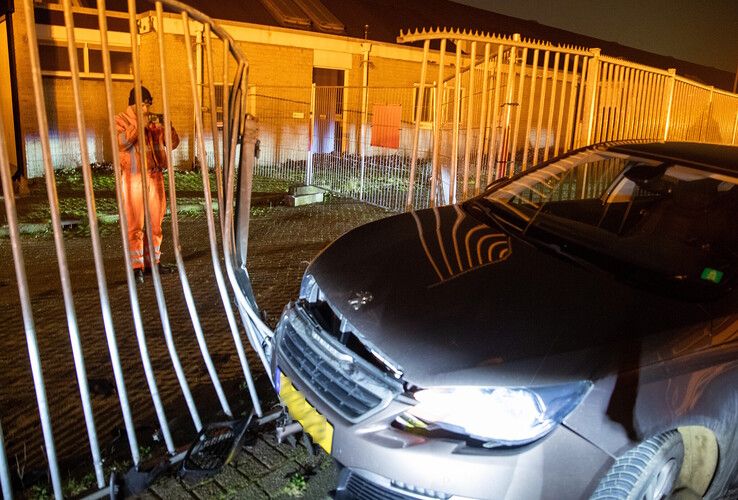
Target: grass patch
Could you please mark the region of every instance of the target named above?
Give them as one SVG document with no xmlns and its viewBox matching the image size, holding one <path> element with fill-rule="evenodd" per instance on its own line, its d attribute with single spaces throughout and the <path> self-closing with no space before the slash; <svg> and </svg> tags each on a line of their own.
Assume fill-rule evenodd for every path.
<svg viewBox="0 0 738 500">
<path fill-rule="evenodd" d="M 298 498 L 303 497 L 307 488 L 307 479 L 301 473 L 297 472 L 290 476 L 286 485 L 279 491 L 289 497 Z"/>
</svg>

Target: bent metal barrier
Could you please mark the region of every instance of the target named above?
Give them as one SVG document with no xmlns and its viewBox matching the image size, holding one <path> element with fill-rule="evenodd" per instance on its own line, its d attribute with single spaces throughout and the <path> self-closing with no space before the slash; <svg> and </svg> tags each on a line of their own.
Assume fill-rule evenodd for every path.
<svg viewBox="0 0 738 500">
<path fill-rule="evenodd" d="M 224 102 L 222 134 L 211 112 L 210 131 L 206 131 L 201 105 L 194 105 L 194 126 L 199 164 L 206 166 L 205 150 L 213 151 L 218 203 L 218 225 L 213 209 L 208 168 L 201 168 L 212 266 L 221 300 L 252 407 L 252 416 L 263 417 L 242 339 L 263 338 L 272 334 L 256 312 L 245 268 L 251 188 L 256 138 L 255 121 L 245 115 L 243 94 L 248 78 L 248 60 L 228 34 L 206 16 L 175 0 L 155 1 L 157 27 L 165 22 L 164 8 L 181 16 L 185 46 L 192 48 L 191 26 L 204 31 L 210 97 L 214 96 L 214 53 L 210 38 L 222 42 L 223 82 L 233 75 L 231 97 Z M 76 377 L 96 484 L 104 497 L 107 484 L 90 391 L 67 259 L 53 165 L 49 145 L 49 135 L 32 0 L 23 0 L 27 29 L 33 78 L 33 86 L 54 240 Z M 83 109 L 71 0 L 62 0 L 63 6 L 87 211 L 105 336 L 127 439 L 133 471 L 137 471 L 142 461 L 142 452 L 132 414 L 142 411 L 130 403 L 119 352 L 107 285 L 89 157 L 85 135 L 86 127 Z M 63 497 L 63 487 L 47 391 L 20 237 L 7 149 L 0 120 L 0 171 L 21 308 L 49 479 L 56 499 Z M 126 214 L 123 208 L 119 151 L 112 147 L 115 182 L 126 276 L 136 339 L 150 397 L 170 464 L 185 459 L 174 439 L 150 358 L 139 295 L 130 265 L 131 257 L 127 243 Z M 179 279 L 199 350 L 223 414 L 232 419 L 236 418 L 222 385 L 209 350 L 182 256 L 174 176 L 168 168 L 168 179 L 173 243 Z M 194 428 L 205 442 L 208 430 L 207 415 L 200 414 L 175 345 L 159 269 L 153 265 L 151 275 L 166 345 L 181 393 Z M 112 144 L 117 144 L 105 0 L 98 0 L 97 4 L 110 140 Z M 163 29 L 157 29 L 158 59 L 166 142 L 172 144 L 166 49 Z M 128 15 L 132 54 L 134 87 L 137 101 L 141 102 L 142 94 L 138 20 L 134 0 L 128 0 Z M 0 479 L 4 498 L 12 498 L 11 473 L 5 450 L 5 438 L 0 425 Z M 192 51 L 186 50 L 191 103 L 199 103 L 200 97 Z M 151 212 L 145 203 L 146 241 L 150 255 L 154 255 L 150 226 Z M 234 298 L 238 303 L 244 331 L 239 325 L 232 307 Z M 261 362 L 267 359 L 259 342 L 251 342 Z M 138 127 L 138 144 L 145 144 L 144 127 Z M 243 434 L 246 425 L 231 425 L 232 432 Z M 142 189 L 146 192 L 147 175 L 142 175 Z M 167 150 L 167 166 L 172 165 L 171 151 Z M 143 124 L 143 114 L 138 109 L 138 121 Z M 146 171 L 146 155 L 141 154 Z M 234 200 L 238 190 L 238 207 Z"/>
</svg>

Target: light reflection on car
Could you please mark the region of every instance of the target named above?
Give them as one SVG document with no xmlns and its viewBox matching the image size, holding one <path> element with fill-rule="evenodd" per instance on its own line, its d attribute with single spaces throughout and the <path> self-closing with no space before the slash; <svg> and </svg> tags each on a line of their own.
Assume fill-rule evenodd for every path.
<svg viewBox="0 0 738 500">
<path fill-rule="evenodd" d="M 738 489 L 738 293 L 735 289 L 738 260 L 738 148 L 688 143 L 623 143 L 589 147 L 550 161 L 510 179 L 499 180 L 483 194 L 461 204 L 403 214 L 354 229 L 328 247 L 308 266 L 297 301 L 288 305 L 276 330 L 273 367 L 290 411 L 342 465 L 338 498 L 663 498 L 677 492 L 716 499 Z M 297 411 L 293 394 L 304 396 Z"/>
</svg>

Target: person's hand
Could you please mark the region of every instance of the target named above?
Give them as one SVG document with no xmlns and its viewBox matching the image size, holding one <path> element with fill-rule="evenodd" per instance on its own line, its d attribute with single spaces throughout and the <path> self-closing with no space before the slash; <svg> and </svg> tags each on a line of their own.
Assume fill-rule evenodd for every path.
<svg viewBox="0 0 738 500">
<path fill-rule="evenodd" d="M 126 126 L 125 131 L 126 140 L 129 142 L 135 142 L 138 133 L 137 128 L 138 128 L 136 123 L 130 123 L 130 124 Z"/>
</svg>

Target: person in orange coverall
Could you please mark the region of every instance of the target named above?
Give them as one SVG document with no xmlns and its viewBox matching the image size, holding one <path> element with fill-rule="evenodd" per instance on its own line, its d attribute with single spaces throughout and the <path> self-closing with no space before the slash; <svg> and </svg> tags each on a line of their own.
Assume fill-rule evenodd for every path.
<svg viewBox="0 0 738 500">
<path fill-rule="evenodd" d="M 162 236 L 162 223 L 166 210 L 166 200 L 163 171 L 166 166 L 166 146 L 164 138 L 164 128 L 159 116 L 148 113 L 153 101 L 150 91 L 142 86 L 142 101 L 141 106 L 145 122 L 147 188 L 148 194 L 144 196 L 141 176 L 144 171 L 139 140 L 135 89 L 130 90 L 127 110 L 115 116 L 121 167 L 123 199 L 123 203 L 127 219 L 128 244 L 131 255 L 131 263 L 136 281 L 141 284 L 144 280 L 144 269 L 156 264 L 161 271 L 160 261 Z M 154 250 L 153 260 L 148 254 L 148 247 L 145 243 L 144 220 L 144 198 L 148 201 Z M 179 137 L 172 126 L 172 150 L 179 146 Z"/>
</svg>

